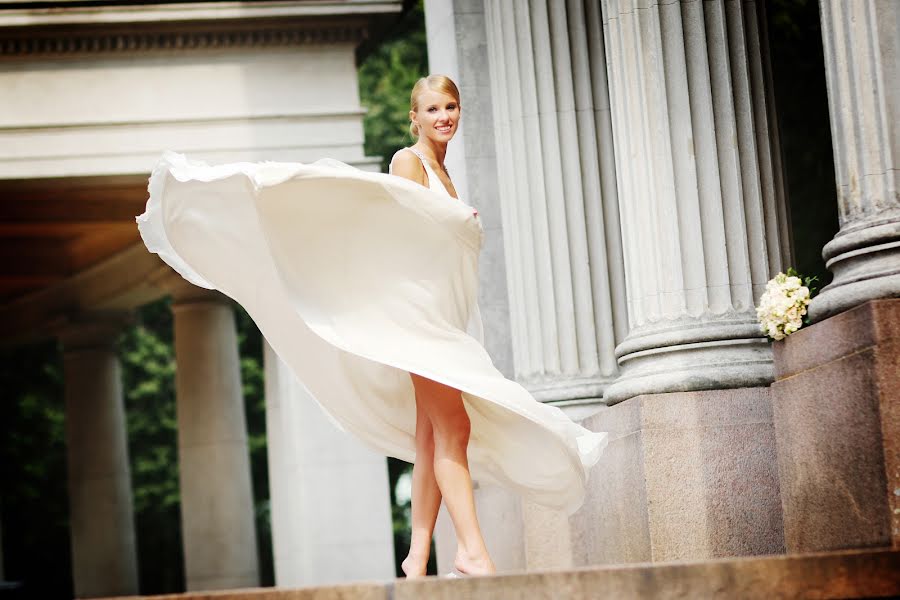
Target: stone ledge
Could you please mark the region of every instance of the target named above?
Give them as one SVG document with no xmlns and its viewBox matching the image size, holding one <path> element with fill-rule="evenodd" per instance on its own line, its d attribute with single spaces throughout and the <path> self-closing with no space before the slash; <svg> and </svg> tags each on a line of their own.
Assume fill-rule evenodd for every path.
<svg viewBox="0 0 900 600">
<path fill-rule="evenodd" d="M 456 600 L 462 598 L 490 598 L 494 600 L 527 600 L 619 598 L 740 598 L 744 599 L 797 598 L 875 598 L 900 596 L 900 551 L 884 550 L 855 550 L 839 552 L 798 555 L 781 555 L 696 561 L 592 567 L 456 579 L 428 578 L 293 589 L 264 589 L 203 592 L 143 597 L 158 600 L 409 600 L 425 598 L 432 600 Z"/>
<path fill-rule="evenodd" d="M 895 338 L 900 338 L 900 299 L 883 299 L 869 301 L 861 305 L 799 330 L 786 339 L 773 344 L 776 380 L 781 380 Z"/>
</svg>

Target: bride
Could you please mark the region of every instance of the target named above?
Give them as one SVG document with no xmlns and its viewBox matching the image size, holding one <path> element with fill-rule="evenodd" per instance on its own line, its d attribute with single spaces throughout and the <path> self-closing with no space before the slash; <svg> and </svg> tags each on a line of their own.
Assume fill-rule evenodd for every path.
<svg viewBox="0 0 900 600">
<path fill-rule="evenodd" d="M 592 432 L 570 420 L 560 408 L 536 401 L 524 387 L 504 377 L 495 367 L 480 341 L 481 321 L 477 303 L 479 255 L 484 233 L 476 210 L 459 199 L 442 161 L 460 120 L 460 99 L 456 86 L 446 77 L 432 75 L 419 81 L 412 91 L 410 118 L 417 143 L 393 156 L 390 174 L 363 171 L 331 158 L 310 163 L 250 162 L 210 165 L 167 150 L 149 178 L 147 210 L 136 218 L 144 244 L 191 283 L 226 294 L 244 307 L 272 348 L 336 426 L 382 454 L 413 463 L 411 551 L 401 566 L 408 577 L 423 576 L 439 504 L 444 500 L 458 535 L 454 574 L 481 575 L 495 572 L 476 518 L 471 479 L 501 485 L 536 503 L 572 514 L 583 503 L 589 470 L 599 459 L 607 442 L 607 432 Z"/>
<path fill-rule="evenodd" d="M 456 531 L 458 546 L 454 562 L 455 570 L 461 574 L 490 574 L 495 572 L 495 567 L 489 555 L 477 520 L 467 453 L 471 425 L 459 390 L 415 374 L 410 374 L 415 390 L 416 412 L 416 460 L 413 467 L 411 509 L 412 522 L 410 551 L 401 566 L 407 577 L 424 576 L 429 557 L 431 540 L 442 497 L 446 505 Z M 455 84 L 446 76 L 433 75 L 417 80 L 411 92 L 410 133 L 419 139 L 416 144 L 395 154 L 391 163 L 391 172 L 434 190 L 438 189 L 458 201 L 456 190 L 444 165 L 447 145 L 456 132 L 460 115 L 459 93 Z"/>
</svg>

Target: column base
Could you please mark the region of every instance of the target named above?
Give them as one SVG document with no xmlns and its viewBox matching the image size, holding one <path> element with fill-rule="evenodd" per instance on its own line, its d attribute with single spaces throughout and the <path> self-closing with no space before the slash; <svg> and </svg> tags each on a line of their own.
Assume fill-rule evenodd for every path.
<svg viewBox="0 0 900 600">
<path fill-rule="evenodd" d="M 705 323 L 696 321 L 674 322 L 668 327 L 632 333 L 615 351 L 623 374 L 604 391 L 604 403 L 611 405 L 639 395 L 766 386 L 774 380 L 774 374 L 770 343 L 761 335 L 758 323 L 748 317 L 741 320 Z"/>
<path fill-rule="evenodd" d="M 874 300 L 803 329 L 775 344 L 776 381 L 772 388 L 786 544 L 789 553 L 885 546 L 900 547 L 900 358 L 900 300 Z"/>
<path fill-rule="evenodd" d="M 889 218 L 883 217 L 876 222 L 841 232 L 822 249 L 827 266 L 834 274 L 834 280 L 813 299 L 809 308 L 810 320 L 817 322 L 874 299 L 900 297 L 900 217 L 895 215 Z"/>
<path fill-rule="evenodd" d="M 610 378 L 599 377 L 573 377 L 565 378 L 561 376 L 554 376 L 544 381 L 533 379 L 525 379 L 522 383 L 535 398 L 542 402 L 590 403 L 595 402 L 603 396 L 605 388 L 614 380 Z"/>
</svg>

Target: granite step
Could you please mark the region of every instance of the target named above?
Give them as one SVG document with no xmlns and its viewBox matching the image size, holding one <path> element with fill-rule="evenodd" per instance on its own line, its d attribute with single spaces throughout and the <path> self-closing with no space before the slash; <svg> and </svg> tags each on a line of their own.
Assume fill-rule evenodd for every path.
<svg viewBox="0 0 900 600">
<path fill-rule="evenodd" d="M 900 597 L 900 551 L 885 549 L 716 559 L 712 560 L 650 563 L 513 573 L 494 576 L 453 579 L 437 577 L 290 589 L 272 588 L 203 592 L 141 597 L 156 600 L 450 600 L 472 599 L 511 600 L 660 599 L 716 598 L 745 599 L 801 598 L 805 599 L 860 598 L 883 598 Z"/>
</svg>

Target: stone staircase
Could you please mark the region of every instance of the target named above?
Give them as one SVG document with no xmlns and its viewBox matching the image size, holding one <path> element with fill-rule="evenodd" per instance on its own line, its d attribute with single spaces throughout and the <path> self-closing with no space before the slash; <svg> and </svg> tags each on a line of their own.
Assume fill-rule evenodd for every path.
<svg viewBox="0 0 900 600">
<path fill-rule="evenodd" d="M 590 567 L 505 574 L 496 576 L 453 579 L 436 577 L 291 589 L 264 588 L 191 593 L 143 597 L 158 600 L 442 600 L 480 599 L 505 600 L 663 599 L 700 599 L 713 598 L 746 599 L 804 598 L 810 599 L 853 598 L 900 598 L 900 550 L 877 550 L 860 550 L 794 555 L 781 555 Z"/>
</svg>

